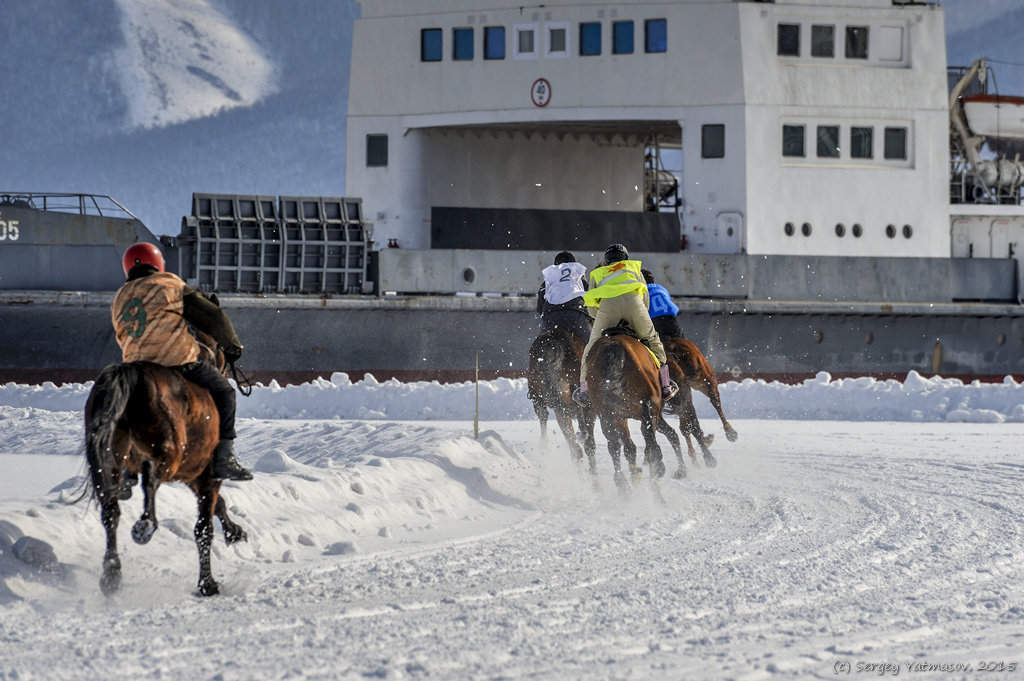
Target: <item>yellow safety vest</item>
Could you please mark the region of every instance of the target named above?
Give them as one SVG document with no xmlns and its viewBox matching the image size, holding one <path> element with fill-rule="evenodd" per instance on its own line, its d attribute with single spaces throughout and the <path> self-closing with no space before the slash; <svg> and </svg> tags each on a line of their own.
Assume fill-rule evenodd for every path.
<svg viewBox="0 0 1024 681">
<path fill-rule="evenodd" d="M 646 283 L 641 271 L 641 262 L 634 260 L 624 260 L 594 269 L 589 276 L 593 284 L 584 296 L 585 304 L 589 307 L 598 307 L 602 299 L 615 297 L 634 292 L 639 294 L 646 289 Z"/>
</svg>

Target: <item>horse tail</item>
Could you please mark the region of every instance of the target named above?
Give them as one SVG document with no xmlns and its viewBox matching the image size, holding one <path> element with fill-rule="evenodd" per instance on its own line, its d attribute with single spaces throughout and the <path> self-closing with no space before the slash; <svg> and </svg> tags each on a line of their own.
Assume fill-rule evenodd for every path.
<svg viewBox="0 0 1024 681">
<path fill-rule="evenodd" d="M 86 455 L 95 498 L 107 494 L 106 486 L 117 483 L 117 477 L 107 478 L 104 473 L 120 469 L 120 463 L 113 461 L 113 438 L 118 422 L 123 415 L 133 392 L 141 379 L 141 371 L 137 365 L 130 363 L 111 365 L 105 368 L 97 379 L 89 395 L 86 412 Z"/>
<path fill-rule="evenodd" d="M 606 392 L 620 396 L 624 396 L 626 392 L 625 369 L 624 371 L 626 355 L 625 348 L 617 342 L 606 343 L 598 361 L 598 370 Z"/>
</svg>

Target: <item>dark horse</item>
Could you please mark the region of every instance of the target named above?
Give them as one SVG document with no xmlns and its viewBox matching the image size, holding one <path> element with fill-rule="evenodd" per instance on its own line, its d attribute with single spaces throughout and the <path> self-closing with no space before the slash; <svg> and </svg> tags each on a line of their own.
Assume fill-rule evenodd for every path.
<svg viewBox="0 0 1024 681">
<path fill-rule="evenodd" d="M 548 409 L 551 409 L 577 463 L 582 463 L 584 452 L 588 460 L 590 473 L 596 473 L 595 449 L 593 416 L 590 409 L 579 407 L 572 399 L 573 386 L 578 383 L 584 342 L 574 333 L 561 329 L 554 329 L 540 334 L 531 345 L 529 353 L 528 394 L 540 423 L 542 441 L 546 440 Z M 573 423 L 574 419 L 578 421 L 580 435 L 583 439 L 582 449 L 577 438 Z"/>
<path fill-rule="evenodd" d="M 194 532 L 199 554 L 198 593 L 205 596 L 218 594 L 219 588 L 211 573 L 210 558 L 214 514 L 220 519 L 228 545 L 247 538 L 244 530 L 228 518 L 224 500 L 219 494 L 220 482 L 213 479 L 210 465 L 213 451 L 219 441 L 219 417 L 212 398 L 206 390 L 187 381 L 175 370 L 147 362 L 132 362 L 107 366 L 95 382 L 85 406 L 86 451 L 94 498 L 98 500 L 107 541 L 100 584 L 102 592 L 108 596 L 118 590 L 122 580 L 116 533 L 120 515 L 119 499 L 130 497 L 130 485 L 123 485 L 122 476 L 130 478 L 141 474 L 145 510 L 131 530 L 132 538 L 139 544 L 147 543 L 157 528 L 155 497 L 158 486 L 164 482 L 182 482 L 190 487 L 198 499 L 198 519 Z M 223 369 L 223 357 L 217 365 Z"/>
<path fill-rule="evenodd" d="M 717 461 L 708 448 L 713 440 L 713 435 L 705 436 L 699 424 L 692 400 L 692 390 L 696 390 L 707 396 L 718 413 L 728 440 L 732 442 L 737 441 L 738 435 L 725 416 L 721 403 L 716 374 L 697 346 L 691 340 L 680 338 L 662 339 L 669 362 L 670 374 L 680 387 L 680 391 L 668 406 L 679 416 L 680 426 L 687 443 L 689 456 L 696 463 L 696 452 L 690 438 L 692 434 L 702 451 L 705 465 L 712 467 L 716 465 Z M 677 453 L 681 469 L 683 465 L 682 457 Z"/>
<path fill-rule="evenodd" d="M 651 478 L 663 477 L 665 470 L 661 450 L 654 433 L 661 432 L 678 446 L 678 435 L 661 417 L 662 401 L 657 363 L 649 349 L 632 335 L 611 328 L 592 347 L 587 359 L 588 390 L 593 411 L 600 420 L 602 431 L 606 437 L 615 473 L 616 484 L 621 488 L 626 488 L 626 479 L 620 466 L 620 453 L 624 450 L 630 472 L 634 480 L 638 479 L 641 469 L 636 462 L 636 447 L 629 436 L 628 419 L 640 420 L 645 444 L 645 461 Z"/>
</svg>

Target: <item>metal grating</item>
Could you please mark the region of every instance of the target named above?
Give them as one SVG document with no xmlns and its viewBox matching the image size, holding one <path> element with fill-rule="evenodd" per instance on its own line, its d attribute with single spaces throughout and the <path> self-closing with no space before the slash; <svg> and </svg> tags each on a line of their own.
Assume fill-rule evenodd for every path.
<svg viewBox="0 0 1024 681">
<path fill-rule="evenodd" d="M 178 239 L 182 276 L 203 290 L 220 292 L 338 294 L 363 293 L 367 278 L 369 229 L 362 219 L 361 199 L 324 197 L 193 194 L 191 215 L 183 220 L 182 232 Z"/>
</svg>

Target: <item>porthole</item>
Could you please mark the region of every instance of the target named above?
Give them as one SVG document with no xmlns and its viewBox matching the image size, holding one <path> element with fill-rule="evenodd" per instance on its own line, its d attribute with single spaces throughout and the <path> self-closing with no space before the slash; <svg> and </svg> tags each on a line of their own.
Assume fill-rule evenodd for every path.
<svg viewBox="0 0 1024 681">
<path fill-rule="evenodd" d="M 869 344 L 873 343 L 874 337 L 872 332 L 867 332 L 864 337 L 864 340 L 865 344 Z"/>
<path fill-rule="evenodd" d="M 795 232 L 795 225 L 791 222 L 787 222 L 784 227 L 784 231 L 787 236 L 793 236 Z"/>
<path fill-rule="evenodd" d="M 997 344 L 1001 346 L 1006 344 L 1006 338 L 1005 334 L 1000 333 L 999 335 L 998 333 L 996 340 Z"/>
<path fill-rule="evenodd" d="M 889 224 L 886 228 L 886 234 L 890 239 L 895 238 L 897 232 L 896 228 L 893 224 Z"/>
<path fill-rule="evenodd" d="M 801 230 L 802 234 L 806 237 L 811 236 L 812 228 L 810 224 L 806 222 L 802 224 Z"/>
<path fill-rule="evenodd" d="M 463 270 L 462 277 L 465 284 L 472 284 L 475 280 L 475 271 L 472 267 L 468 267 Z"/>
<path fill-rule="evenodd" d="M 852 235 L 856 238 L 861 237 L 863 232 L 862 227 L 859 223 L 856 223 L 852 226 L 851 231 Z"/>
<path fill-rule="evenodd" d="M 819 330 L 815 330 L 813 333 L 813 339 L 815 343 L 821 343 L 823 340 L 823 333 Z"/>
<path fill-rule="evenodd" d="M 913 231 L 912 227 L 908 224 L 905 224 L 902 229 L 902 233 L 904 237 L 908 239 L 912 237 Z"/>
<path fill-rule="evenodd" d="M 844 237 L 846 231 L 845 227 L 842 223 L 838 223 L 835 227 L 835 232 L 836 236 L 840 238 Z"/>
</svg>

